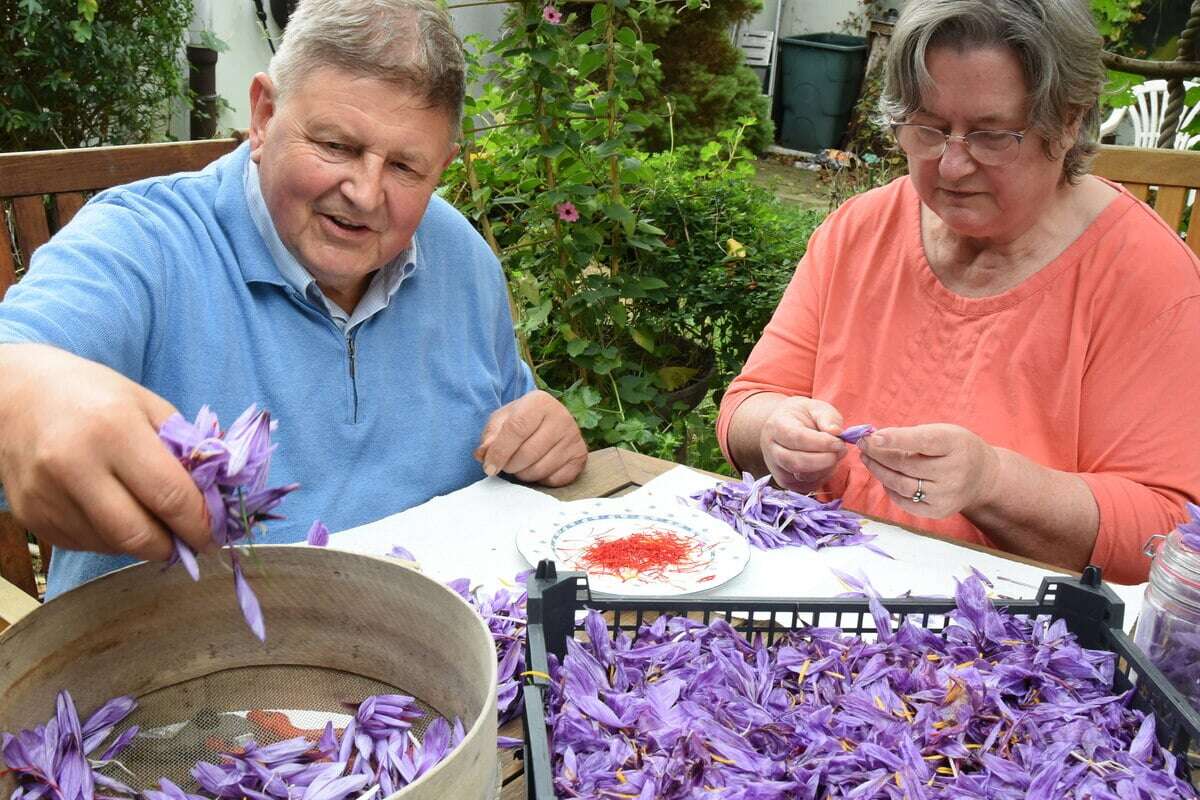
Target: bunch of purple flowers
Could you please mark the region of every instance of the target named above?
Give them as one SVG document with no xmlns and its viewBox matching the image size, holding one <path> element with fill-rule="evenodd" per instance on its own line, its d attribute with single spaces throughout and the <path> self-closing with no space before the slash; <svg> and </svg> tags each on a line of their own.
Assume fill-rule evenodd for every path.
<svg viewBox="0 0 1200 800">
<path fill-rule="evenodd" d="M 1187 501 L 1186 506 L 1190 519 L 1179 525 L 1177 529 L 1181 535 L 1183 544 L 1193 550 L 1200 552 L 1200 506 Z"/>
<path fill-rule="evenodd" d="M 212 541 L 229 551 L 238 602 L 248 625 L 258 638 L 265 641 L 265 629 L 260 604 L 245 578 L 235 544 L 252 538 L 254 531 L 267 520 L 280 518 L 271 512 L 286 494 L 298 488 L 298 484 L 267 488 L 271 452 L 270 434 L 275 425 L 267 412 L 252 405 L 222 434 L 217 416 L 205 405 L 191 424 L 178 413 L 164 421 L 158 436 L 189 473 L 204 497 L 211 527 Z M 199 571 L 194 552 L 176 536 L 174 556 L 169 563 L 182 563 L 194 580 L 199 580 Z"/>
<path fill-rule="evenodd" d="M 551 658 L 548 724 L 551 728 L 555 786 L 560 797 L 698 798 L 715 796 L 748 800 L 839 797 L 902 800 L 1014 800 L 1195 798 L 1192 787 L 1176 775 L 1176 757 L 1156 742 L 1154 717 L 1130 708 L 1131 693 L 1111 694 L 1115 654 L 1082 649 L 1061 621 L 1021 619 L 994 609 L 977 577 L 959 585 L 949 625 L 940 635 L 906 619 L 896 629 L 876 596 L 869 598 L 878 636 L 872 642 L 831 627 L 795 630 L 768 647 L 759 636 L 750 642 L 723 619 L 707 625 L 684 618 L 660 617 L 631 637 L 623 633 L 614 640 L 595 611 L 585 621 L 587 642 L 569 640 L 564 661 Z"/>
<path fill-rule="evenodd" d="M 140 796 L 146 800 L 343 800 L 349 797 L 387 796 L 417 780 L 451 753 L 466 736 L 460 720 L 434 719 L 420 739 L 411 733 L 412 724 L 425 716 L 410 696 L 377 694 L 349 707 L 356 713 L 339 736 L 330 721 L 316 742 L 301 736 L 263 746 L 250 740 L 241 751 L 222 753 L 220 763 L 198 762 L 191 773 L 201 794 L 191 793 L 162 777 L 157 790 L 138 791 L 100 771 L 110 765 L 123 766 L 115 759 L 139 733 L 135 725 L 122 732 L 97 758 L 89 758 L 137 705 L 132 697 L 115 697 L 80 725 L 71 695 L 64 691 L 58 694 L 56 716 L 44 725 L 15 734 L 0 734 L 0 751 L 19 783 L 10 800 L 115 800 Z"/>
<path fill-rule="evenodd" d="M 525 651 L 527 620 L 527 591 L 523 588 L 516 592 L 502 587 L 490 595 L 479 590 L 471 591 L 468 578 L 451 580 L 447 585 L 465 599 L 487 623 L 496 646 L 498 666 L 498 723 L 502 725 L 520 716 L 524 709 L 523 695 L 521 691 L 522 677 L 525 671 Z M 529 570 L 518 574 L 514 579 L 518 586 L 524 587 Z M 520 746 L 519 741 L 501 739 L 501 746 Z"/>
<path fill-rule="evenodd" d="M 136 795 L 135 791 L 122 782 L 97 772 L 98 768 L 112 762 L 129 744 L 138 731 L 136 726 L 127 729 L 100 750 L 115 728 L 137 705 L 131 697 L 118 697 L 106 703 L 81 724 L 71 695 L 65 690 L 57 694 L 55 715 L 47 723 L 14 734 L 0 733 L 0 750 L 9 769 L 16 775 L 17 787 L 10 800 L 90 800 L 118 795 Z"/>
<path fill-rule="evenodd" d="M 861 531 L 863 520 L 858 515 L 841 509 L 841 499 L 823 503 L 807 495 L 771 487 L 769 475 L 757 480 L 748 473 L 743 473 L 743 480 L 724 482 L 691 496 L 698 507 L 742 533 L 754 546 L 765 549 L 789 546 L 806 546 L 814 550 L 832 546 L 846 546 L 862 544 L 883 555 L 888 555 L 870 543 L 876 536 Z"/>
</svg>

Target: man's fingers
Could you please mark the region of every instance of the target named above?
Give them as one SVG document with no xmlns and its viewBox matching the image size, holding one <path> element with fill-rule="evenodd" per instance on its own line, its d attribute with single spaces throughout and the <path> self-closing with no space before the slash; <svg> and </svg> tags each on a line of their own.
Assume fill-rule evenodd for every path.
<svg viewBox="0 0 1200 800">
<path fill-rule="evenodd" d="M 203 496 L 186 470 L 170 453 L 158 438 L 155 430 L 132 433 L 128 448 L 117 458 L 113 471 L 117 479 L 127 490 L 131 504 L 137 506 L 137 511 L 130 509 L 112 512 L 142 523 L 141 514 L 150 517 L 150 525 L 133 532 L 112 534 L 124 540 L 132 539 L 146 553 L 158 553 L 160 560 L 170 556 L 169 533 L 177 535 L 195 550 L 205 552 L 212 544 L 211 526 Z M 155 557 L 134 552 L 145 559 Z"/>
<path fill-rule="evenodd" d="M 98 483 L 81 498 L 90 527 L 97 533 L 109 550 L 126 553 L 140 559 L 162 561 L 170 557 L 173 549 L 170 532 L 146 510 L 120 481 L 115 479 Z"/>
<path fill-rule="evenodd" d="M 486 450 L 483 457 L 483 465 L 485 473 L 490 476 L 494 476 L 505 470 L 507 465 L 524 441 L 525 437 L 520 431 L 529 427 L 529 423 L 523 421 L 521 415 L 515 413 L 509 415 L 502 426 L 496 433 Z"/>
<path fill-rule="evenodd" d="M 514 475 L 522 480 L 531 481 L 539 480 L 552 472 L 548 464 L 540 464 L 545 458 L 555 459 L 555 450 L 562 440 L 561 432 L 556 430 L 544 420 L 542 424 L 527 438 L 519 446 L 506 462 L 499 465 L 501 471 Z M 552 465 L 557 470 L 558 463 Z M 542 470 L 539 475 L 537 466 Z M 557 458 L 563 458 L 560 453 Z"/>
<path fill-rule="evenodd" d="M 88 530 L 91 525 L 75 501 L 67 496 L 54 501 L 55 517 L 51 519 L 43 515 L 27 515 L 22 513 L 20 509 L 14 508 L 13 512 L 18 521 L 40 539 L 53 546 L 71 550 L 95 549 L 93 544 L 80 538 L 78 532 Z M 35 505 L 45 508 L 49 506 L 35 501 Z"/>
<path fill-rule="evenodd" d="M 506 406 L 495 412 L 490 416 L 481 433 L 479 443 L 473 454 L 474 459 L 486 464 L 487 454 L 495 440 L 499 430 L 501 429 L 510 409 Z"/>
<path fill-rule="evenodd" d="M 538 458 L 529 465 L 521 469 L 505 469 L 523 481 L 554 486 L 564 485 L 575 478 L 587 462 L 587 450 L 578 436 L 554 434 Z M 516 457 L 520 457 L 527 448 L 523 445 Z M 545 429 L 552 426 L 544 425 L 539 430 L 539 434 Z"/>
<path fill-rule="evenodd" d="M 574 481 L 587 463 L 587 453 L 585 449 L 581 455 L 573 456 L 569 458 L 551 474 L 543 478 L 535 480 L 549 487 L 558 487 L 567 485 Z"/>
</svg>

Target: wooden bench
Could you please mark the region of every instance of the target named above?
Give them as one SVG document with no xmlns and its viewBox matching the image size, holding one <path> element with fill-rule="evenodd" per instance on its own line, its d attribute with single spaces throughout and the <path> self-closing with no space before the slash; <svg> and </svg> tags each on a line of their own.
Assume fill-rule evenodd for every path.
<svg viewBox="0 0 1200 800">
<path fill-rule="evenodd" d="M 149 177 L 199 169 L 235 148 L 240 140 L 230 139 L 0 154 L 0 227 L 0 300 L 24 272 L 34 251 L 74 216 L 92 194 L 103 189 Z M 0 577 L 36 597 L 38 590 L 26 534 L 8 513 L 0 512 Z M 42 564 L 48 564 L 49 548 L 43 548 Z"/>
<path fill-rule="evenodd" d="M 1132 194 L 1153 206 L 1158 214 L 1175 230 L 1184 235 L 1190 249 L 1200 256 L 1200 226 L 1194 235 L 1187 236 L 1190 206 L 1195 196 L 1194 190 L 1200 187 L 1200 151 L 1161 149 L 1149 149 L 1121 146 L 1103 146 L 1093 165 L 1092 173 L 1123 184 Z"/>
</svg>

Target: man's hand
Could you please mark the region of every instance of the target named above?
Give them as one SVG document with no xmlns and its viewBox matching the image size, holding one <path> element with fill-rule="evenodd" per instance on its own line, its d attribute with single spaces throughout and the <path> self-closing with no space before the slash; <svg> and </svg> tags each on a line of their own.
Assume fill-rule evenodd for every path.
<svg viewBox="0 0 1200 800">
<path fill-rule="evenodd" d="M 988 502 L 1000 468 L 999 457 L 995 449 L 977 435 L 962 427 L 948 424 L 926 424 L 909 427 L 883 429 L 861 440 L 862 460 L 870 473 L 884 486 L 893 502 L 904 510 L 921 517 L 939 519 L 961 512 L 968 512 Z M 918 503 L 913 500 L 918 488 L 918 478 L 923 497 Z"/>
<path fill-rule="evenodd" d="M 106 367 L 42 344 L 0 344 L 0 477 L 16 519 L 46 542 L 67 549 L 126 553 L 142 559 L 164 560 L 172 554 L 171 531 L 197 551 L 211 550 L 211 536 L 203 498 L 185 469 L 173 458 L 157 436 L 158 427 L 176 410 L 165 400 Z"/>
<path fill-rule="evenodd" d="M 811 492 L 828 478 L 841 458 L 846 454 L 848 445 L 836 437 L 842 430 L 842 416 L 833 406 L 824 401 L 803 397 L 790 397 L 776 404 L 763 424 L 760 433 L 760 444 L 765 464 L 777 483 L 783 488 L 801 492 Z"/>
<path fill-rule="evenodd" d="M 587 450 L 578 427 L 570 413 L 560 402 L 547 392 L 535 390 L 503 406 L 492 414 L 481 435 L 480 443 L 473 456 L 483 464 L 485 472 L 490 476 L 505 472 L 525 482 L 556 486 L 566 485 L 577 477 L 587 462 Z"/>
</svg>

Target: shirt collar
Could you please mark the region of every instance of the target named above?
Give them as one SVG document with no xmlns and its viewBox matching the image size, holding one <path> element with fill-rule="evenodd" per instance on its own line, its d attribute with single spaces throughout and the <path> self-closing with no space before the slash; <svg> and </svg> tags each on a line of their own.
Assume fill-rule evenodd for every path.
<svg viewBox="0 0 1200 800">
<path fill-rule="evenodd" d="M 394 259 L 375 272 L 367 290 L 353 311 L 348 313 L 326 297 L 311 274 L 284 245 L 271 218 L 262 193 L 257 164 L 248 157 L 244 180 L 244 188 L 247 206 L 252 220 L 268 250 L 274 263 L 285 283 L 293 288 L 317 307 L 324 310 L 342 330 L 348 330 L 387 307 L 392 297 L 402 284 L 416 269 L 418 262 L 418 246 L 415 234 L 411 244 Z"/>
</svg>

